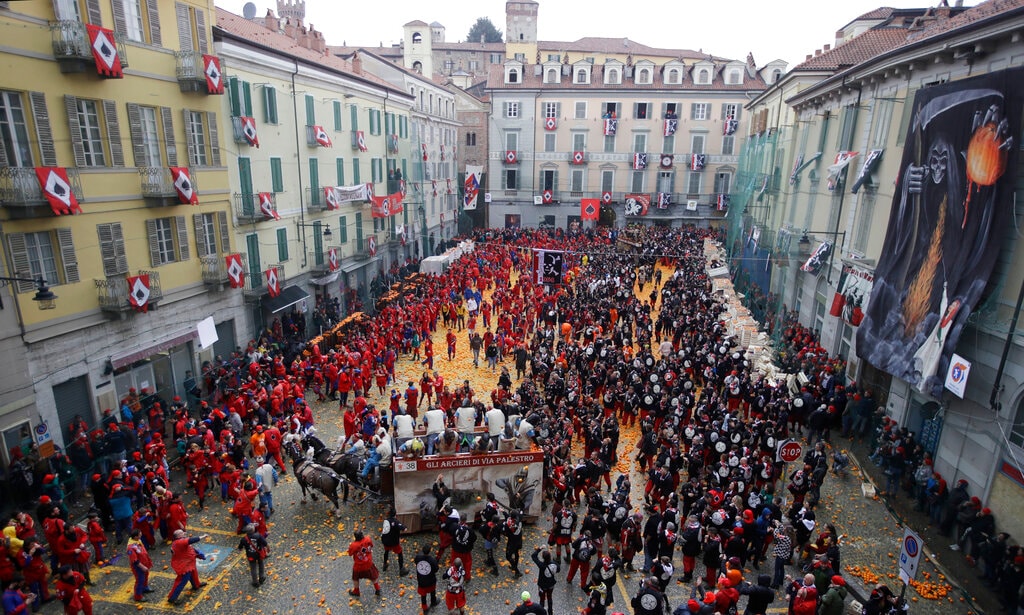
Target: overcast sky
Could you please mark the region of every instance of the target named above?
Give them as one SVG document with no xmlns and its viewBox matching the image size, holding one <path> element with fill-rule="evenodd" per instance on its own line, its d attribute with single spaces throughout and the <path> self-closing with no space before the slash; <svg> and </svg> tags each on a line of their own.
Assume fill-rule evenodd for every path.
<svg viewBox="0 0 1024 615">
<path fill-rule="evenodd" d="M 585 3 L 574 0 L 539 0 L 539 39 L 572 41 L 586 36 L 625 38 L 653 47 L 701 50 L 722 57 L 742 59 L 751 51 L 759 67 L 779 57 L 792 67 L 825 44 L 833 44 L 836 30 L 860 15 L 881 6 L 904 8 L 935 5 L 938 0 L 916 2 L 905 0 L 847 0 L 840 2 L 813 0 L 735 0 L 731 2 L 650 0 L 638 3 Z M 488 17 L 500 31 L 505 32 L 504 0 L 478 0 L 474 2 L 425 2 L 421 0 L 388 0 L 376 2 L 361 2 L 350 0 L 306 0 L 306 21 L 324 33 L 327 43 L 370 46 L 399 43 L 403 24 L 417 19 L 429 23 L 437 21 L 446 27 L 446 42 L 462 41 L 478 17 Z M 247 0 L 216 0 L 216 5 L 241 15 Z M 276 2 L 253 0 L 261 18 L 269 7 L 276 9 Z M 965 5 L 975 5 L 975 0 L 966 0 Z"/>
</svg>

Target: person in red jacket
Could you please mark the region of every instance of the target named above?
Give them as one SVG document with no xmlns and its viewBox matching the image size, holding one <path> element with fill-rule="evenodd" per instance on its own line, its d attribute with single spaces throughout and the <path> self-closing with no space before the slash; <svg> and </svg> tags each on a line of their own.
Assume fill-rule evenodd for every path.
<svg viewBox="0 0 1024 615">
<path fill-rule="evenodd" d="M 146 601 L 144 594 L 154 591 L 149 587 L 149 574 L 153 564 L 150 556 L 142 539 L 142 534 L 140 530 L 134 528 L 129 535 L 127 550 L 130 566 L 135 580 L 133 594 L 133 598 L 137 603 Z"/>
<path fill-rule="evenodd" d="M 88 581 L 85 576 L 72 569 L 70 565 L 64 565 L 59 569 L 56 584 L 57 597 L 63 602 L 65 615 L 78 615 L 81 611 L 86 615 L 92 615 L 92 599 L 85 586 Z"/>
<path fill-rule="evenodd" d="M 381 592 L 381 587 L 378 579 L 380 574 L 373 561 L 373 543 L 371 538 L 365 535 L 360 531 L 354 531 L 354 540 L 348 548 L 348 553 L 353 559 L 352 579 L 354 587 L 349 590 L 349 594 L 356 597 L 360 597 L 360 590 L 359 583 L 361 579 L 367 579 L 371 581 L 375 590 L 375 595 L 379 596 Z"/>
<path fill-rule="evenodd" d="M 50 595 L 48 584 L 48 579 L 50 575 L 50 569 L 44 560 L 45 548 L 34 538 L 26 540 L 19 557 L 19 561 L 25 582 L 31 592 L 36 596 L 35 603 L 36 610 L 41 605 L 41 601 L 50 601 Z"/>
<path fill-rule="evenodd" d="M 196 565 L 196 559 L 207 559 L 203 553 L 195 549 L 192 545 L 206 539 L 207 535 L 196 537 L 188 537 L 184 530 L 176 530 L 173 535 L 173 539 L 171 547 L 172 553 L 171 566 L 177 576 L 167 599 L 168 604 L 176 605 L 179 596 L 187 584 L 191 583 L 192 589 L 197 590 L 205 586 L 206 582 L 200 582 Z"/>
<path fill-rule="evenodd" d="M 90 544 L 92 544 L 95 555 L 94 563 L 102 564 L 104 560 L 103 549 L 106 543 L 106 536 L 102 525 L 99 520 L 99 516 L 97 512 L 90 512 L 88 517 L 87 530 Z"/>
<path fill-rule="evenodd" d="M 56 549 L 59 562 L 61 566 L 69 566 L 84 577 L 87 583 L 92 584 L 89 572 L 90 553 L 87 547 L 88 541 L 88 535 L 86 531 L 74 525 L 66 524 L 64 528 L 64 532 L 57 542 Z"/>
<path fill-rule="evenodd" d="M 172 537 L 175 531 L 179 530 L 183 532 L 187 530 L 188 514 L 183 504 L 180 496 L 175 494 L 171 498 L 167 513 L 168 517 L 167 525 Z"/>
<path fill-rule="evenodd" d="M 272 425 L 264 431 L 264 441 L 267 451 L 267 458 L 273 457 L 276 460 L 282 477 L 287 475 L 286 466 L 282 457 L 281 452 L 283 441 L 283 437 L 279 428 L 274 425 Z"/>
</svg>

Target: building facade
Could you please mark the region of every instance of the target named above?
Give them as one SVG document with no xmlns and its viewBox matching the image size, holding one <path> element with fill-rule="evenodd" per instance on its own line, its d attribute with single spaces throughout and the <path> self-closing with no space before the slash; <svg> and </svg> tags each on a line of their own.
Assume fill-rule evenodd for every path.
<svg viewBox="0 0 1024 615">
<path fill-rule="evenodd" d="M 962 166 L 975 155 L 968 144 L 952 153 L 949 146 L 979 130 L 994 130 L 996 144 L 1020 132 L 1023 2 L 994 0 L 970 8 L 946 7 L 908 11 L 877 9 L 840 30 L 836 46 L 799 66 L 746 109 L 753 122 L 741 165 L 747 175 L 740 182 L 755 188 L 737 191 L 730 245 L 735 263 L 748 257 L 749 237 L 759 236 L 758 258 L 770 250 L 770 278 L 763 287 L 775 295 L 777 312 L 796 311 L 801 322 L 820 332 L 823 347 L 847 360 L 847 378 L 873 390 L 887 415 L 909 429 L 934 458 L 934 467 L 951 486 L 963 478 L 995 514 L 1001 529 L 1013 534 L 1024 531 L 1017 509 L 1024 490 L 1019 459 L 1024 458 L 1024 377 L 1018 320 L 1023 258 L 1018 233 L 1022 179 L 1019 147 L 1009 148 L 999 177 L 977 184 L 977 171 Z M 936 270 L 927 263 L 942 263 L 942 290 L 917 300 Z M 916 253 L 899 240 L 911 219 L 918 221 Z M 979 262 L 981 252 L 989 253 L 987 264 L 966 276 L 956 273 L 963 263 Z M 942 358 L 922 347 L 937 334 L 944 342 Z M 909 374 L 901 359 L 913 351 L 918 366 Z M 949 116 L 951 109 L 975 106 L 965 117 Z M 967 380 L 961 395 L 943 386 L 948 372 L 950 388 Z M 900 262 L 908 267 L 904 283 L 896 283 Z M 958 285 L 965 279 L 974 291 L 961 294 Z M 789 109 L 781 114 L 773 111 L 782 98 Z M 1011 134 L 999 132 L 1004 116 Z M 918 172 L 923 179 L 920 190 L 914 186 Z M 867 282 L 850 285 L 850 277 Z M 896 330 L 883 322 L 899 322 Z"/>
<path fill-rule="evenodd" d="M 203 361 L 234 349 L 242 298 L 222 291 L 219 281 L 204 275 L 212 253 L 232 248 L 230 192 L 224 147 L 227 129 L 221 117 L 223 71 L 212 43 L 213 2 L 192 0 L 101 3 L 87 0 L 47 3 L 4 3 L 0 15 L 8 33 L 0 92 L 4 108 L 0 144 L 0 207 L 5 276 L 44 279 L 58 297 L 52 310 L 37 310 L 32 282 L 17 282 L 3 291 L 4 347 L 21 367 L 9 371 L 0 429 L 5 434 L 4 461 L 15 434 L 45 423 L 57 445 L 63 445 L 67 426 L 77 414 L 93 425 L 104 408 L 118 409 L 119 399 L 132 388 L 167 398 L 184 393 L 182 383 L 188 370 L 198 370 Z M 196 323 L 212 316 L 219 341 L 201 346 Z"/>
</svg>

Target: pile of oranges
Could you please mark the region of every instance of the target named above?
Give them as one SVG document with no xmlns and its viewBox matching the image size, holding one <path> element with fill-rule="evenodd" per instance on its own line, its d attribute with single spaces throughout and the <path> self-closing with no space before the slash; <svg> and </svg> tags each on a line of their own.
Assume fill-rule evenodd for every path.
<svg viewBox="0 0 1024 615">
<path fill-rule="evenodd" d="M 879 582 L 880 576 L 865 566 L 846 566 L 846 571 L 853 576 L 860 578 L 866 586 L 873 586 Z"/>
<path fill-rule="evenodd" d="M 947 597 L 952 590 L 952 586 L 945 582 L 943 574 L 938 581 L 930 581 L 931 574 L 927 572 L 923 573 L 924 581 L 911 580 L 909 584 L 922 598 L 933 600 L 938 600 Z"/>
</svg>

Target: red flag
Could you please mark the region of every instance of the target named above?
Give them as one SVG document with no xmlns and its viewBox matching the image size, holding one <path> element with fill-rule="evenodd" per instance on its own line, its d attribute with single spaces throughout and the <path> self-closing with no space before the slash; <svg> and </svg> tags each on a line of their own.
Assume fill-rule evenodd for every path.
<svg viewBox="0 0 1024 615">
<path fill-rule="evenodd" d="M 570 163 L 576 165 L 582 165 L 585 161 L 585 155 L 583 151 L 574 151 Z"/>
<path fill-rule="evenodd" d="M 241 130 L 244 137 L 249 144 L 258 148 L 259 148 L 259 142 L 256 127 L 255 120 L 253 117 L 243 116 L 240 118 L 241 122 Z"/>
<path fill-rule="evenodd" d="M 151 295 L 149 275 L 145 274 L 141 274 L 137 276 L 127 276 L 126 280 L 128 289 L 128 299 L 131 306 L 136 310 L 140 312 L 148 312 L 149 300 Z"/>
<path fill-rule="evenodd" d="M 400 192 L 389 194 L 391 211 L 391 215 L 396 215 L 402 213 L 404 209 L 403 206 L 403 194 Z"/>
<path fill-rule="evenodd" d="M 280 217 L 273 205 L 273 197 L 271 193 L 267 192 L 261 192 L 259 195 L 259 201 L 260 209 L 263 214 L 265 219 L 270 220 L 268 219 L 280 220 Z"/>
<path fill-rule="evenodd" d="M 325 203 L 327 210 L 335 210 L 339 208 L 338 197 L 335 187 L 324 187 Z"/>
<path fill-rule="evenodd" d="M 332 147 L 332 141 L 322 126 L 317 125 L 313 126 L 314 134 L 314 139 L 317 144 L 323 147 Z"/>
<path fill-rule="evenodd" d="M 600 203 L 599 199 L 593 198 L 589 198 L 585 199 L 581 199 L 581 220 L 597 220 L 599 217 Z"/>
<path fill-rule="evenodd" d="M 208 92 L 210 94 L 224 94 L 224 84 L 219 57 L 205 54 L 202 57 Z"/>
<path fill-rule="evenodd" d="M 513 164 L 518 162 L 518 158 L 516 150 L 507 150 L 505 156 L 505 162 L 509 164 Z"/>
<path fill-rule="evenodd" d="M 545 129 L 549 131 L 557 129 L 557 122 L 556 118 L 550 117 L 545 119 L 545 123 L 544 125 Z"/>
<path fill-rule="evenodd" d="M 376 256 L 377 252 L 377 248 L 376 237 L 373 235 L 371 235 L 366 238 L 368 251 L 371 257 Z"/>
<path fill-rule="evenodd" d="M 550 189 L 546 189 L 542 191 L 542 204 L 549 204 L 553 203 L 553 191 Z"/>
<path fill-rule="evenodd" d="M 65 167 L 36 167 L 35 172 L 41 188 L 55 215 L 63 215 L 77 213 L 83 213 L 71 188 Z"/>
<path fill-rule="evenodd" d="M 603 204 L 607 205 L 611 204 L 612 200 L 612 191 L 603 191 L 602 193 L 601 200 Z"/>
<path fill-rule="evenodd" d="M 328 251 L 328 260 L 329 270 L 333 272 L 338 270 L 339 266 L 339 258 L 338 253 L 336 248 L 330 248 Z"/>
<path fill-rule="evenodd" d="M 169 167 L 173 184 L 178 195 L 180 204 L 190 204 L 195 205 L 199 203 L 197 191 L 191 178 L 189 169 L 186 167 Z"/>
<path fill-rule="evenodd" d="M 427 161 L 428 159 L 427 146 L 424 142 L 424 144 L 421 144 L 422 154 L 422 159 L 423 161 Z"/>
<path fill-rule="evenodd" d="M 119 56 L 113 31 L 93 24 L 86 24 L 92 53 L 96 66 L 99 75 L 111 78 L 123 78 L 122 64 Z"/>
<path fill-rule="evenodd" d="M 268 293 L 270 297 L 277 297 L 281 292 L 277 269 L 276 267 L 272 267 L 267 270 L 264 273 L 267 285 Z"/>
<path fill-rule="evenodd" d="M 453 190 L 452 185 L 451 178 L 447 178 L 446 180 L 447 188 L 447 194 L 453 194 Z"/>
<path fill-rule="evenodd" d="M 391 215 L 391 198 L 389 194 L 384 196 L 374 196 L 371 211 L 372 218 L 385 218 Z"/>
<path fill-rule="evenodd" d="M 359 151 L 363 152 L 368 151 L 368 147 L 366 143 L 364 131 L 356 131 L 356 144 Z"/>
<path fill-rule="evenodd" d="M 242 262 L 242 258 L 241 254 L 236 253 L 226 255 L 225 260 L 226 270 L 229 277 L 229 283 L 232 288 L 240 288 L 244 287 L 244 281 L 245 271 Z"/>
</svg>

